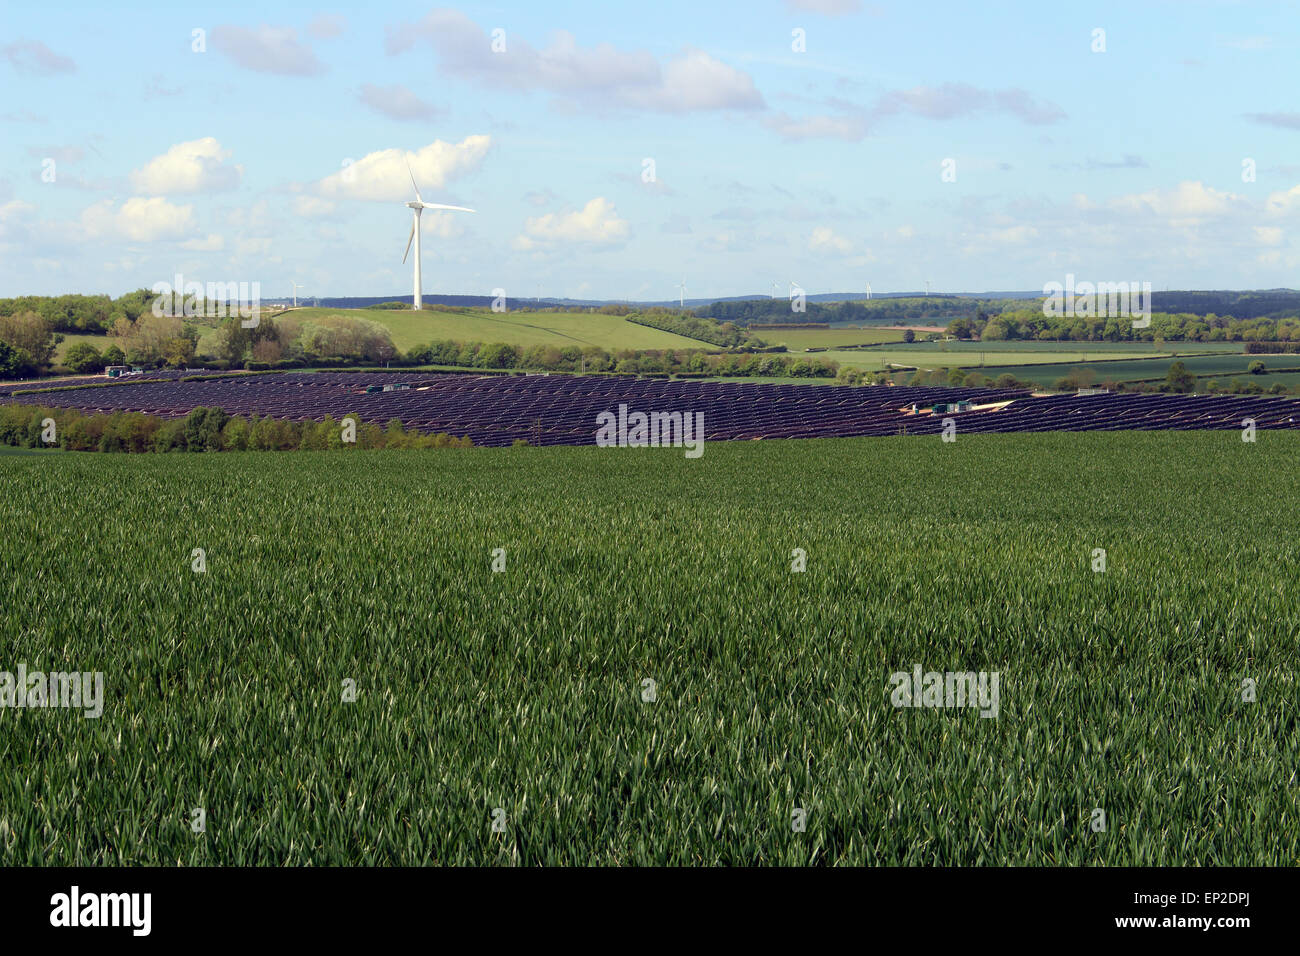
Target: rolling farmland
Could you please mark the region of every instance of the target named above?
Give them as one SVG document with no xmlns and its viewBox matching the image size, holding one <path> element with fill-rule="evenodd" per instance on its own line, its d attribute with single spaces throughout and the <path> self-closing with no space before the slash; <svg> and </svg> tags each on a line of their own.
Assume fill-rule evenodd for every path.
<svg viewBox="0 0 1300 956">
<path fill-rule="evenodd" d="M 1223 354 L 1179 354 L 1176 358 L 1171 356 L 1156 358 L 1104 360 L 1086 365 L 1098 381 L 1163 381 L 1174 360 L 1183 362 L 1188 371 L 1201 378 L 1218 377 L 1223 380 L 1239 377 L 1257 381 L 1257 376 L 1250 375 L 1246 370 L 1252 361 L 1262 360 L 1268 369 L 1300 371 L 1300 355 L 1253 355 L 1238 352 Z M 1010 372 L 1019 378 L 1048 385 L 1078 368 L 1083 363 L 1040 364 L 1028 366 L 990 365 L 980 370 L 993 378 L 1005 372 Z"/>
<path fill-rule="evenodd" d="M 933 437 L 717 445 L 693 463 L 674 452 L 597 449 L 478 449 L 416 457 L 400 452 L 120 456 L 57 454 L 0 457 L 0 623 L 13 662 L 104 672 L 103 717 L 58 710 L 0 710 L 0 857 L 13 864 L 664 863 L 1091 864 L 1294 864 L 1300 860 L 1294 645 L 1300 585 L 1280 569 L 1300 562 L 1300 517 L 1276 504 L 1300 494 L 1300 435 L 1205 432 L 967 436 L 949 445 Z M 999 672 L 999 714 L 891 706 L 891 674 L 915 668 Z M 206 833 L 188 827 L 193 807 L 206 809 Z M 1258 700 L 1243 702 L 1243 679 L 1258 681 Z M 806 551 L 806 572 L 792 573 L 793 548 Z M 1107 812 L 1107 832 L 1088 827 L 1096 808 Z M 790 828 L 794 807 L 806 810 L 806 832 Z M 205 549 L 206 571 L 192 570 L 192 549 Z"/>
<path fill-rule="evenodd" d="M 395 346 L 403 350 L 435 340 L 473 341 L 509 344 L 524 347 L 535 345 L 565 346 L 596 346 L 607 349 L 686 349 L 707 347 L 700 341 L 631 322 L 620 316 L 581 312 L 526 312 L 518 310 L 501 313 L 479 308 L 426 310 L 421 312 L 375 309 L 353 310 L 301 308 L 284 313 L 287 317 L 306 321 L 332 315 L 344 315 L 379 323 L 390 329 Z"/>
<path fill-rule="evenodd" d="M 762 384 L 630 377 L 483 375 L 342 372 L 235 374 L 188 380 L 173 372 L 114 384 L 45 389 L 17 386 L 0 389 L 0 402 L 40 409 L 67 409 L 91 413 L 131 412 L 166 418 L 183 418 L 196 408 L 219 408 L 232 415 L 319 422 L 348 416 L 377 425 L 395 420 L 416 431 L 469 437 L 476 445 L 499 446 L 521 441 L 537 445 L 585 445 L 595 443 L 600 414 L 624 411 L 654 412 L 696 421 L 709 441 L 870 436 L 938 433 L 949 418 L 960 432 L 1238 429 L 1248 417 L 1262 429 L 1300 429 L 1300 401 L 1289 398 L 1160 394 L 1128 394 L 1032 396 L 1023 389 L 923 387 L 853 387 Z"/>
</svg>

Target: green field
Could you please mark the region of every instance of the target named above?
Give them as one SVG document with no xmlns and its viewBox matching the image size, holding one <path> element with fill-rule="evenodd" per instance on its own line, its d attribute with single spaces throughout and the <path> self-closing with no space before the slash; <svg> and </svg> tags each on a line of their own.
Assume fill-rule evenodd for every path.
<svg viewBox="0 0 1300 956">
<path fill-rule="evenodd" d="M 824 329 L 754 329 L 753 333 L 764 342 L 773 345 L 785 345 L 792 353 L 810 348 L 842 348 L 850 346 L 883 343 L 903 343 L 903 332 L 899 330 L 872 328 L 867 329 L 849 328 Z"/>
<path fill-rule="evenodd" d="M 1 669 L 103 671 L 105 710 L 97 721 L 67 709 L 0 710 L 0 863 L 19 864 L 645 863 L 1223 865 L 1300 864 L 1295 635 L 1300 616 L 1300 514 L 1277 504 L 1300 496 L 1300 434 L 1263 432 L 1253 445 L 1231 432 L 1067 434 L 715 443 L 695 462 L 676 450 L 552 449 L 128 456 L 77 454 L 0 458 L 0 631 L 4 636 Z M 913 669 L 999 672 L 1000 713 L 890 706 L 891 675 Z M 791 573 L 793 548 L 806 549 L 807 572 Z M 191 832 L 191 809 L 202 807 L 207 832 Z M 491 572 L 492 549 L 505 548 L 505 572 Z M 191 571 L 193 548 L 206 550 L 206 572 Z M 1104 574 L 1089 567 L 1096 548 L 1108 552 Z M 1245 677 L 1257 681 L 1257 701 L 1242 701 Z M 806 810 L 806 831 L 792 831 L 793 808 Z M 342 702 L 344 680 L 356 681 L 357 701 Z M 1090 827 L 1095 808 L 1106 812 L 1105 833 Z"/>
<path fill-rule="evenodd" d="M 525 348 L 533 345 L 570 346 L 597 346 L 610 351 L 664 349 L 716 349 L 704 342 L 630 322 L 624 317 L 594 313 L 507 312 L 493 313 L 485 309 L 463 309 L 452 311 L 415 311 L 350 309 L 300 308 L 283 314 L 305 320 L 340 315 L 376 322 L 389 328 L 395 346 L 403 351 L 436 340 L 511 344 Z M 116 340 L 102 335 L 68 335 L 56 352 L 59 360 L 74 341 L 87 341 L 101 350 Z M 217 326 L 200 322 L 199 354 L 211 353 L 215 347 Z"/>
<path fill-rule="evenodd" d="M 1073 365 L 1113 360 L 1120 356 L 1133 353 L 1133 346 L 1127 353 L 1108 350 L 1059 350 L 1002 349 L 1003 343 L 997 343 L 997 347 L 984 350 L 950 348 L 946 350 L 930 346 L 890 346 L 860 350 L 831 350 L 816 354 L 816 358 L 876 371 L 894 365 L 932 369 L 948 367 L 977 368 L 994 375 L 1007 370 L 1006 365 L 1017 374 L 1019 369 L 1040 365 L 1055 365 L 1067 361 Z M 1138 354 L 1148 357 L 1168 353 L 1154 353 L 1147 347 Z"/>
<path fill-rule="evenodd" d="M 1209 354 L 1099 362 L 1088 365 L 1098 383 L 1105 381 L 1151 381 L 1164 380 L 1173 361 L 1182 361 L 1187 369 L 1195 375 L 1203 377 L 1218 377 L 1222 382 L 1237 376 L 1265 384 L 1262 376 L 1252 376 L 1247 373 L 1248 365 L 1255 360 L 1263 360 L 1266 367 L 1279 370 L 1300 368 L 1300 355 L 1255 355 L 1236 353 L 1232 354 Z M 1077 369 L 1081 363 L 1077 362 L 1023 366 L 1009 364 L 981 369 L 984 373 L 994 377 L 1007 371 L 1022 379 L 1049 384 Z"/>
<path fill-rule="evenodd" d="M 495 313 L 485 309 L 461 309 L 450 311 L 361 310 L 303 308 L 290 311 L 287 315 L 308 320 L 331 315 L 345 315 L 379 323 L 389 327 L 395 346 L 404 351 L 414 346 L 437 340 L 510 344 L 525 347 L 534 345 L 569 346 L 597 346 L 607 350 L 634 349 L 684 349 L 715 348 L 697 340 L 630 322 L 624 317 L 594 313 L 509 312 Z"/>
<path fill-rule="evenodd" d="M 55 362 L 61 362 L 69 349 L 76 343 L 84 342 L 89 344 L 101 351 L 116 340 L 104 335 L 78 334 L 63 333 L 64 339 L 55 347 Z"/>
</svg>

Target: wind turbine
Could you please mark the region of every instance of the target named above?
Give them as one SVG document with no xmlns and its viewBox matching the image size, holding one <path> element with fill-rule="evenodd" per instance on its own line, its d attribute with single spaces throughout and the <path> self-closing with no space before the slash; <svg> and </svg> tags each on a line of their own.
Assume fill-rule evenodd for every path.
<svg viewBox="0 0 1300 956">
<path fill-rule="evenodd" d="M 684 276 L 679 287 L 679 307 L 684 309 L 684 295 L 686 287 Z"/>
<path fill-rule="evenodd" d="M 298 304 L 297 301 L 297 289 L 304 287 L 295 282 L 291 282 L 291 286 L 293 287 L 293 294 L 292 299 L 294 308 L 297 308 Z"/>
<path fill-rule="evenodd" d="M 777 280 L 773 280 L 772 285 L 772 293 L 771 298 L 776 299 L 779 286 L 779 282 Z"/>
<path fill-rule="evenodd" d="M 404 264 L 414 242 L 415 251 L 414 264 L 414 283 L 413 306 L 418 312 L 422 307 L 421 278 L 421 253 L 420 234 L 421 212 L 427 208 L 472 212 L 476 211 L 466 207 L 436 203 L 425 203 L 420 195 L 418 188 L 408 162 L 408 173 L 415 189 L 416 199 L 404 204 L 413 210 L 413 222 L 405 253 L 402 260 Z"/>
<path fill-rule="evenodd" d="M 872 290 L 871 285 L 868 281 L 866 284 L 866 297 L 869 302 L 872 296 Z"/>
</svg>

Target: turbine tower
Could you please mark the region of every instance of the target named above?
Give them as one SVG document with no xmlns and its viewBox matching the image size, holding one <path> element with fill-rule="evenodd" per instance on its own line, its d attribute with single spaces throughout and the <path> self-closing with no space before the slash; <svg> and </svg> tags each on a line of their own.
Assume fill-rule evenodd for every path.
<svg viewBox="0 0 1300 956">
<path fill-rule="evenodd" d="M 292 299 L 294 308 L 298 308 L 297 297 L 297 289 L 304 287 L 299 284 L 295 282 L 291 282 L 291 286 L 293 287 L 293 292 Z"/>
<path fill-rule="evenodd" d="M 420 234 L 421 212 L 427 208 L 472 212 L 476 211 L 466 207 L 436 203 L 424 203 L 408 162 L 408 169 L 416 196 L 415 200 L 406 202 L 405 205 L 413 210 L 413 222 L 405 253 L 402 260 L 403 264 L 410 253 L 413 241 L 415 250 L 414 263 L 414 281 L 413 308 L 418 311 L 422 308 L 421 275 L 421 251 Z"/>
<path fill-rule="evenodd" d="M 868 282 L 866 285 L 866 297 L 869 302 L 872 296 L 872 291 L 871 284 Z"/>
<path fill-rule="evenodd" d="M 772 285 L 772 291 L 771 298 L 773 299 L 777 298 L 777 294 L 779 286 L 779 282 L 777 280 L 773 280 Z"/>
<path fill-rule="evenodd" d="M 684 309 L 684 295 L 686 288 L 684 277 L 679 287 L 679 307 Z"/>
</svg>

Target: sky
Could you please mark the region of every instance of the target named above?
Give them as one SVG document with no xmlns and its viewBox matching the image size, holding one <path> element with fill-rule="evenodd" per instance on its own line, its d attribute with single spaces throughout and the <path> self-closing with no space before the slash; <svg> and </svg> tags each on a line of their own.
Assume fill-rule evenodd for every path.
<svg viewBox="0 0 1300 956">
<path fill-rule="evenodd" d="M 1152 282 L 1154 289 L 1300 288 L 1300 6 L 1295 2 L 1159 0 L 958 3 L 816 0 L 465 3 L 449 7 L 412 3 L 226 2 L 212 5 L 141 1 L 124 7 L 94 3 L 6 3 L 0 16 L 0 295 L 122 292 L 172 281 L 260 282 L 263 297 L 307 296 L 411 294 L 409 164 L 424 200 L 473 207 L 474 213 L 427 211 L 423 217 L 423 293 L 655 300 L 748 294 L 854 292 L 1035 290 L 1065 280 Z"/>
</svg>

